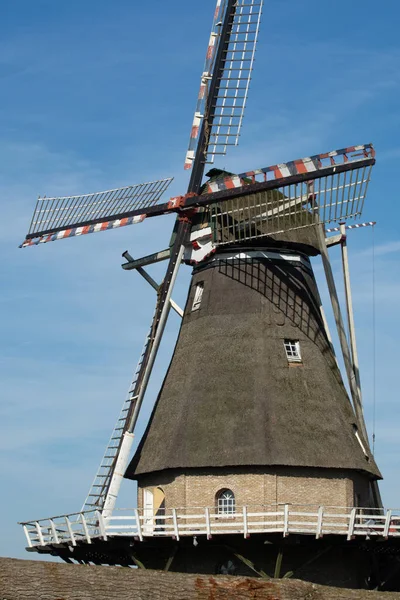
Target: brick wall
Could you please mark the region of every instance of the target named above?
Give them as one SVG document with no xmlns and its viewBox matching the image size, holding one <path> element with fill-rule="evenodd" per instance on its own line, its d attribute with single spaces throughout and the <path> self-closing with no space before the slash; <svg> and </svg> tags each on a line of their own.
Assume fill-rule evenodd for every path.
<svg viewBox="0 0 400 600">
<path fill-rule="evenodd" d="M 370 502 L 368 479 L 360 474 L 354 472 L 329 469 L 276 467 L 267 469 L 263 468 L 249 468 L 246 473 L 238 469 L 193 469 L 185 473 L 178 470 L 172 470 L 140 476 L 138 483 L 138 507 L 143 508 L 143 488 L 159 487 L 165 492 L 165 508 L 203 507 L 214 507 L 217 493 L 226 487 L 234 492 L 237 506 L 258 506 L 284 503 L 335 506 L 354 506 L 355 494 L 358 494 L 358 505 L 368 506 Z"/>
</svg>

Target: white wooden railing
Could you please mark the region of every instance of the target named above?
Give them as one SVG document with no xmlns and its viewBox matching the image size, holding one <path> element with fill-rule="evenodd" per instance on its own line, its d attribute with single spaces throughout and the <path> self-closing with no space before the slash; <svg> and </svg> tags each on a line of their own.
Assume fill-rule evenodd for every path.
<svg viewBox="0 0 400 600">
<path fill-rule="evenodd" d="M 133 509 L 117 509 L 107 519 L 100 511 L 81 512 L 35 521 L 21 523 L 30 548 L 66 543 L 73 546 L 83 542 L 89 544 L 98 539 L 106 540 L 110 537 L 134 537 L 140 540 L 150 537 L 172 537 L 176 539 L 186 536 L 199 536 L 204 535 L 210 538 L 215 535 L 228 534 L 240 534 L 246 537 L 256 533 L 280 533 L 285 537 L 291 534 L 306 534 L 319 538 L 325 535 L 341 535 L 350 540 L 357 536 L 371 537 L 378 536 L 383 538 L 400 537 L 400 509 L 382 509 L 318 506 L 285 504 L 266 506 L 250 506 L 236 507 L 236 512 L 232 515 L 222 515 L 217 513 L 215 508 L 198 508 L 166 509 L 162 514 L 150 515 L 147 510 Z"/>
</svg>

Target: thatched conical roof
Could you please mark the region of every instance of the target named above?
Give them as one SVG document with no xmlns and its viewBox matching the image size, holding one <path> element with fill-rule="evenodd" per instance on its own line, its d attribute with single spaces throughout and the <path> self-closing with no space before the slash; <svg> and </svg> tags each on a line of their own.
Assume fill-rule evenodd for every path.
<svg viewBox="0 0 400 600">
<path fill-rule="evenodd" d="M 135 478 L 145 473 L 175 468 L 224 467 L 228 466 L 281 465 L 353 469 L 366 472 L 373 478 L 381 476 L 372 456 L 366 457 L 355 435 L 356 420 L 321 319 L 319 296 L 308 258 L 293 251 L 289 260 L 278 255 L 247 252 L 247 258 L 233 259 L 231 253 L 219 253 L 207 264 L 199 266 L 194 272 L 182 325 L 173 357 L 146 431 L 126 474 L 127 478 Z M 302 363 L 295 365 L 288 362 L 284 346 L 285 339 L 300 341 Z M 191 311 L 196 285 L 201 282 L 205 288 L 200 309 Z"/>
</svg>

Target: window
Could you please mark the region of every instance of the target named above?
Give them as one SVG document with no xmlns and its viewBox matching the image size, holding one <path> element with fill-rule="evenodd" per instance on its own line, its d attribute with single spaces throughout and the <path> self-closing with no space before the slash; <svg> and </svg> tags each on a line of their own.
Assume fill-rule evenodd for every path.
<svg viewBox="0 0 400 600">
<path fill-rule="evenodd" d="M 201 304 L 204 288 L 204 282 L 200 282 L 196 284 L 194 298 L 191 311 L 194 311 L 199 309 Z"/>
<path fill-rule="evenodd" d="M 235 514 L 235 496 L 233 492 L 229 489 L 226 489 L 219 491 L 216 497 L 217 510 L 217 514 L 221 516 L 230 516 Z"/>
<path fill-rule="evenodd" d="M 284 345 L 286 353 L 287 358 L 289 362 L 301 362 L 300 345 L 299 341 L 297 340 L 291 340 L 285 339 L 284 341 Z"/>
</svg>

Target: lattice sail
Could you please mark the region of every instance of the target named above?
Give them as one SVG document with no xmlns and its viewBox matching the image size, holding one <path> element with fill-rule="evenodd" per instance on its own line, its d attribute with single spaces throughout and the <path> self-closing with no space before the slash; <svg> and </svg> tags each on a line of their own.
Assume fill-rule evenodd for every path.
<svg viewBox="0 0 400 600">
<path fill-rule="evenodd" d="M 245 194 L 210 205 L 208 217 L 211 221 L 215 244 L 220 245 L 258 238 L 320 223 L 327 224 L 340 220 L 361 217 L 375 155 L 372 145 L 368 144 L 339 150 L 244 173 L 214 180 L 206 184 L 206 191 L 210 193 L 242 187 L 253 183 L 277 180 L 277 186 L 267 190 Z M 301 182 L 298 175 L 304 176 Z"/>
<path fill-rule="evenodd" d="M 170 184 L 174 178 L 168 178 L 151 182 L 89 194 L 64 197 L 39 197 L 35 209 L 28 233 L 22 247 L 28 246 L 55 240 L 124 226 L 140 222 L 145 218 L 145 214 L 132 217 L 123 217 L 126 212 L 141 209 L 145 209 L 156 204 Z"/>
<path fill-rule="evenodd" d="M 225 43 L 221 38 L 220 28 L 229 3 L 225 0 L 217 0 L 217 4 L 204 68 L 201 78 L 201 84 L 194 117 L 188 151 L 186 155 L 185 169 L 190 169 L 195 157 L 200 129 L 204 118 L 208 122 L 206 155 L 208 162 L 213 163 L 215 155 L 226 154 L 228 146 L 237 145 L 239 138 L 251 77 L 262 9 L 263 0 L 237 0 L 234 5 L 232 19 L 229 30 L 229 42 L 223 56 L 223 72 L 217 87 L 218 95 L 215 105 L 211 106 L 207 115 L 207 109 L 210 83 L 215 70 L 215 60 L 219 43 Z"/>
</svg>

